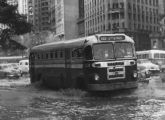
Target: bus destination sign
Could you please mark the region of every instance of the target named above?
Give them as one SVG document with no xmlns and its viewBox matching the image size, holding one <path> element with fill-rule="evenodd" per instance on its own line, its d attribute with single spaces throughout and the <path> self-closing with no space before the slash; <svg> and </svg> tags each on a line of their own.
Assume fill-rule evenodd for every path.
<svg viewBox="0 0 165 120">
<path fill-rule="evenodd" d="M 119 36 L 101 36 L 100 39 L 102 41 L 112 41 L 125 40 L 125 36 L 121 35 L 117 35 Z"/>
</svg>

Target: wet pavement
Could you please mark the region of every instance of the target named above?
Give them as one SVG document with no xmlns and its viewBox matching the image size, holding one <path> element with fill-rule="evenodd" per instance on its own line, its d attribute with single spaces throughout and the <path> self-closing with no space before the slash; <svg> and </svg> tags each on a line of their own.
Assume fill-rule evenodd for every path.
<svg viewBox="0 0 165 120">
<path fill-rule="evenodd" d="M 42 87 L 38 84 L 34 85 L 30 85 L 29 78 L 22 78 L 18 80 L 1 80 L 0 87 L 0 120 L 165 120 L 165 82 L 158 76 L 153 76 L 149 82 L 150 83 L 144 82 L 139 82 L 139 86 L 137 89 L 131 90 L 118 91 L 118 92 L 99 93 L 99 95 L 87 93 L 83 91 L 79 90 L 70 89 L 57 91 L 47 89 Z"/>
</svg>

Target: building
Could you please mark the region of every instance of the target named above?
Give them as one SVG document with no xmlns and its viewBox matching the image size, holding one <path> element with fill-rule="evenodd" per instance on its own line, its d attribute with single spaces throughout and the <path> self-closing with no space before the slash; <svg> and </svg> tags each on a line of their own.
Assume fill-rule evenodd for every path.
<svg viewBox="0 0 165 120">
<path fill-rule="evenodd" d="M 28 8 L 27 21 L 32 24 L 34 24 L 34 17 L 33 19 L 34 15 L 34 8 L 33 10 L 34 6 L 34 0 L 28 0 L 28 4 L 27 2 L 28 6 L 27 4 Z"/>
<path fill-rule="evenodd" d="M 165 2 L 164 0 L 160 0 L 158 1 L 159 7 L 158 11 L 159 17 L 159 22 L 158 20 L 159 24 L 159 32 L 157 33 L 153 33 L 153 31 L 150 35 L 151 41 L 151 49 L 158 49 L 165 50 Z M 156 43 L 156 47 L 155 45 Z"/>
<path fill-rule="evenodd" d="M 28 0 L 18 0 L 18 12 L 21 14 L 28 15 Z"/>
<path fill-rule="evenodd" d="M 78 27 L 78 37 L 84 37 L 85 35 L 85 21 L 84 17 L 85 19 L 84 8 L 84 0 L 79 0 L 79 7 L 78 5 L 79 9 L 79 16 L 77 21 Z"/>
<path fill-rule="evenodd" d="M 50 8 L 51 0 L 34 0 L 34 5 L 33 3 L 34 7 L 33 5 L 34 13 L 34 18 L 33 16 L 34 21 L 32 22 L 35 24 L 32 24 L 36 27 L 35 28 L 34 27 L 35 31 L 39 31 L 48 30 L 50 29 Z"/>
<path fill-rule="evenodd" d="M 136 50 L 152 49 L 151 48 L 151 44 L 149 36 L 150 33 L 159 31 L 159 27 L 158 22 L 159 18 L 158 11 L 159 6 L 158 5 L 158 0 L 86 0 L 84 1 L 85 21 L 85 34 L 86 36 L 97 33 L 125 33 L 130 36 L 134 38 L 136 45 Z"/>
<path fill-rule="evenodd" d="M 51 0 L 50 13 L 51 11 L 50 16 L 51 14 L 50 19 L 51 28 L 50 26 L 51 31 L 55 32 L 53 33 L 56 34 L 56 23 L 55 14 L 56 16 L 55 9 L 55 0 Z"/>
<path fill-rule="evenodd" d="M 161 15 L 165 15 L 165 1 L 163 0 L 159 0 L 159 14 Z"/>
<path fill-rule="evenodd" d="M 159 20 L 160 30 L 161 34 L 165 35 L 165 1 L 163 0 L 159 0 L 159 16 L 160 14 Z"/>
<path fill-rule="evenodd" d="M 56 22 L 56 35 L 57 39 L 62 40 L 64 39 L 67 40 L 75 38 L 77 38 L 78 34 L 78 30 L 77 21 L 79 12 L 78 5 L 78 0 L 55 0 L 55 10 L 56 16 L 55 14 Z"/>
</svg>

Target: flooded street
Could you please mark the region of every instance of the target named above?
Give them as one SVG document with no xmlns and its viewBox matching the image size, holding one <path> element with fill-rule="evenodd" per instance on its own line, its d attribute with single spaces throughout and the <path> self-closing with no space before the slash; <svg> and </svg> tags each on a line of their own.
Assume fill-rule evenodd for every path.
<svg viewBox="0 0 165 120">
<path fill-rule="evenodd" d="M 91 94 L 78 90 L 72 90 L 74 89 L 56 91 L 43 88 L 37 85 L 33 86 L 28 84 L 29 78 L 23 78 L 19 80 L 10 80 L 7 82 L 5 80 L 1 80 L 0 95 L 0 119 L 7 120 L 163 120 L 165 117 L 165 83 L 163 83 L 159 76 L 155 76 L 147 83 L 143 82 L 139 83 L 138 89 L 134 90 L 125 91 L 121 91 L 113 93 L 100 93 L 99 95 Z"/>
</svg>

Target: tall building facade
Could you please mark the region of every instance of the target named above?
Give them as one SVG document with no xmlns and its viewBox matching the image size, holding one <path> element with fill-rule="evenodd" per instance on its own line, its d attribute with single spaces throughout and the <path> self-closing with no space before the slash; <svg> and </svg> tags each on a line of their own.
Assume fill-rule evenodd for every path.
<svg viewBox="0 0 165 120">
<path fill-rule="evenodd" d="M 11 5 L 17 5 L 18 4 L 18 0 L 7 0 L 7 3 Z"/>
<path fill-rule="evenodd" d="M 51 31 L 53 31 L 56 35 L 56 23 L 55 14 L 56 16 L 55 9 L 55 0 L 51 0 L 50 13 L 51 11 L 50 16 L 50 20 L 51 28 L 50 26 Z"/>
<path fill-rule="evenodd" d="M 18 0 L 18 12 L 21 14 L 28 15 L 28 0 Z"/>
<path fill-rule="evenodd" d="M 165 15 L 165 0 L 159 0 L 159 14 L 161 15 Z"/>
<path fill-rule="evenodd" d="M 34 0 L 33 8 L 34 12 L 34 24 L 33 24 L 35 28 L 33 28 L 37 31 L 49 30 L 50 28 L 50 8 L 51 0 Z"/>
<path fill-rule="evenodd" d="M 158 11 L 159 6 L 158 5 L 158 0 L 86 0 L 84 1 L 85 21 L 85 35 L 87 36 L 91 34 L 100 33 L 125 33 L 130 36 L 134 38 L 136 45 L 136 49 L 139 50 L 150 49 L 151 44 L 149 36 L 150 33 L 159 31 L 159 27 L 158 22 L 159 18 Z"/>
<path fill-rule="evenodd" d="M 84 6 L 84 0 L 78 0 L 79 2 L 78 6 L 79 4 L 78 8 L 79 6 L 79 16 L 77 21 L 78 27 L 78 37 L 84 37 L 85 35 L 85 21 L 84 17 L 85 19 Z"/>
<path fill-rule="evenodd" d="M 27 20 L 29 23 L 34 24 L 34 0 L 28 0 L 27 7 L 28 5 L 28 9 Z"/>
<path fill-rule="evenodd" d="M 55 0 L 55 12 L 56 24 L 55 22 L 56 26 L 56 35 L 57 39 L 63 40 L 63 39 L 67 40 L 70 39 L 77 38 L 78 33 L 78 29 L 77 22 L 79 12 L 77 11 L 79 11 L 78 6 L 78 0 Z"/>
</svg>

